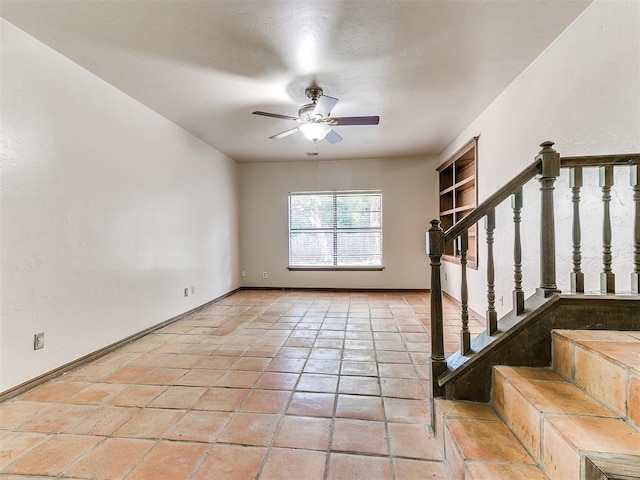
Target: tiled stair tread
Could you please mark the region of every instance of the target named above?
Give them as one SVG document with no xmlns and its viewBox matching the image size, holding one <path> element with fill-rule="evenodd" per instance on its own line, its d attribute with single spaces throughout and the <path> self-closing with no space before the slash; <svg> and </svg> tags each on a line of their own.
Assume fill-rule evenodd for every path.
<svg viewBox="0 0 640 480">
<path fill-rule="evenodd" d="M 577 330 L 555 329 L 553 331 L 553 335 L 566 338 L 575 342 L 589 341 L 606 342 L 636 342 L 640 340 L 640 332 L 630 331 L 598 330 Z"/>
<path fill-rule="evenodd" d="M 621 365 L 629 367 L 640 372 L 640 339 L 635 342 L 598 342 L 584 341 L 577 344 L 597 353 Z"/>
<path fill-rule="evenodd" d="M 605 331 L 597 330 L 580 330 L 576 331 L 566 330 L 553 330 L 553 336 L 559 339 L 564 339 L 588 351 L 594 352 L 610 361 L 618 364 L 624 367 L 628 367 L 640 374 L 640 332 Z"/>
<path fill-rule="evenodd" d="M 465 463 L 466 471 L 465 479 L 470 480 L 511 480 L 515 479 L 538 480 L 548 480 L 548 478 L 540 468 L 534 465 L 530 465 L 506 463 L 476 461 L 470 461 Z"/>
<path fill-rule="evenodd" d="M 491 420 L 499 420 L 494 410 L 489 405 L 472 402 L 462 401 L 453 401 L 436 398 L 434 403 L 435 413 L 435 418 L 434 433 L 442 445 L 444 445 L 444 421 L 449 418 L 473 418 Z"/>
<path fill-rule="evenodd" d="M 546 480 L 547 478 L 510 430 L 498 417 L 490 405 L 471 402 L 435 399 L 436 417 L 436 434 L 445 447 L 447 457 L 446 462 L 454 479 L 487 479 L 504 480 L 516 478 L 525 478 L 535 480 Z"/>
<path fill-rule="evenodd" d="M 465 401 L 453 401 L 436 398 L 435 401 L 437 411 L 445 418 L 471 418 L 489 420 L 499 420 L 491 405 Z"/>
<path fill-rule="evenodd" d="M 561 381 L 538 380 L 532 375 L 527 375 L 523 373 L 533 370 L 525 367 L 516 368 L 508 367 L 494 367 L 498 374 L 496 381 L 501 377 L 525 399 L 534 406 L 537 410 L 546 414 L 554 413 L 576 415 L 588 415 L 608 417 L 616 417 L 615 413 L 606 408 L 576 386 L 557 377 Z M 537 369 L 543 371 L 547 370 Z"/>
<path fill-rule="evenodd" d="M 448 418 L 446 422 L 446 428 L 450 433 L 465 460 L 478 460 L 495 461 L 530 464 L 534 464 L 533 460 L 507 426 L 499 420 L 489 420 L 454 418 Z"/>
<path fill-rule="evenodd" d="M 529 381 L 533 380 L 546 381 L 556 381 L 561 382 L 565 380 L 552 369 L 543 368 L 521 367 L 501 366 L 497 366 L 493 369 L 504 376 L 508 376 L 513 381 L 522 380 Z"/>
<path fill-rule="evenodd" d="M 545 416 L 546 428 L 551 427 L 556 430 L 560 437 L 567 442 L 570 447 L 579 452 L 589 452 L 612 453 L 631 455 L 640 455 L 640 433 L 620 419 L 593 417 L 571 416 Z"/>
<path fill-rule="evenodd" d="M 554 330 L 552 334 L 553 344 L 553 365 L 556 370 L 569 380 L 624 419 L 639 425 L 640 419 L 640 412 L 636 405 L 640 402 L 640 397 L 636 385 L 640 376 L 640 332 L 627 332 L 592 330 L 575 331 L 565 330 Z"/>
</svg>

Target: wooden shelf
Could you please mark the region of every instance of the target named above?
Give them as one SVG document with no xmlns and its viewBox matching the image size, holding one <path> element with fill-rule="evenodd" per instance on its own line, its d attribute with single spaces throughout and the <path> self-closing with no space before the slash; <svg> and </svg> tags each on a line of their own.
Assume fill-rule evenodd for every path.
<svg viewBox="0 0 640 480">
<path fill-rule="evenodd" d="M 463 189 L 475 189 L 475 175 L 466 178 L 460 181 L 455 184 L 444 189 L 440 191 L 440 195 L 444 195 L 451 192 Z"/>
<path fill-rule="evenodd" d="M 477 168 L 477 149 L 478 137 L 474 137 L 445 162 L 437 168 L 439 176 L 440 216 L 441 226 L 445 231 L 463 218 L 477 206 L 477 192 L 476 188 Z M 469 247 L 467 252 L 468 266 L 472 268 L 477 268 L 477 251 L 476 230 L 475 226 L 468 231 Z M 459 254 L 455 242 L 446 246 L 443 260 L 459 263 Z"/>
<path fill-rule="evenodd" d="M 467 204 L 462 206 L 461 206 L 454 209 L 455 212 L 463 212 L 473 210 L 475 207 L 475 205 L 471 205 Z"/>
</svg>

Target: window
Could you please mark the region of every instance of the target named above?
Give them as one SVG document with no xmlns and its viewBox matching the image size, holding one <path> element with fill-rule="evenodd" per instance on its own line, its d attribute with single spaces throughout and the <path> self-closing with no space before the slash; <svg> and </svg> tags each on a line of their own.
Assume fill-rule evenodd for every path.
<svg viewBox="0 0 640 480">
<path fill-rule="evenodd" d="M 382 269 L 382 192 L 353 192 L 318 192 L 290 193 L 289 198 L 289 268 L 348 269 Z"/>
</svg>

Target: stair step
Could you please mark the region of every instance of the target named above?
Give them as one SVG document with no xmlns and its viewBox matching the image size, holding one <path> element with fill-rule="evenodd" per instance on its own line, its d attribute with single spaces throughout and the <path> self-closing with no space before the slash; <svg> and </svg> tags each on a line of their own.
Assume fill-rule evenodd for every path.
<svg viewBox="0 0 640 480">
<path fill-rule="evenodd" d="M 551 370 L 522 367 L 494 367 L 494 403 L 499 414 L 526 448 L 537 463 L 542 463 L 543 419 L 550 415 L 589 416 L 617 418 L 616 414 L 603 406 L 577 387 L 568 382 Z"/>
<path fill-rule="evenodd" d="M 552 334 L 553 344 L 553 368 L 564 377 L 575 384 L 612 410 L 621 417 L 639 427 L 640 423 L 640 332 L 599 331 L 595 330 L 578 331 L 566 330 L 554 330 Z"/>
<path fill-rule="evenodd" d="M 493 368 L 492 405 L 461 401 L 435 400 L 435 434 L 443 445 L 446 466 L 453 479 L 508 479 L 515 478 L 565 480 L 583 478 L 589 466 L 596 461 L 608 465 L 614 476 L 605 478 L 639 478 L 624 473 L 637 470 L 640 462 L 640 332 L 554 330 L 552 334 L 553 369 L 499 366 Z"/>
<path fill-rule="evenodd" d="M 579 479 L 581 474 L 582 457 L 587 456 L 592 452 L 603 454 L 640 455 L 640 433 L 620 419 L 599 417 L 561 416 L 549 416 L 544 418 L 544 469 L 552 480 Z"/>
<path fill-rule="evenodd" d="M 445 463 L 453 480 L 470 479 L 510 479 L 514 478 L 547 479 L 541 469 L 536 466 L 535 461 L 527 452 L 507 426 L 500 420 L 493 409 L 488 405 L 459 401 L 435 400 L 436 415 L 436 434 L 444 447 Z"/>
<path fill-rule="evenodd" d="M 475 461 L 466 463 L 466 475 L 465 479 L 470 480 L 512 480 L 516 479 L 537 480 L 548 480 L 548 478 L 540 468 L 534 465 L 512 464 L 507 464 L 492 462 L 479 462 Z"/>
<path fill-rule="evenodd" d="M 640 434 L 613 411 L 601 404 L 575 385 L 567 381 L 550 369 L 499 366 L 494 368 L 494 403 L 498 413 L 538 464 L 542 466 L 552 480 L 580 479 L 582 457 L 589 452 L 632 455 L 640 455 Z"/>
</svg>

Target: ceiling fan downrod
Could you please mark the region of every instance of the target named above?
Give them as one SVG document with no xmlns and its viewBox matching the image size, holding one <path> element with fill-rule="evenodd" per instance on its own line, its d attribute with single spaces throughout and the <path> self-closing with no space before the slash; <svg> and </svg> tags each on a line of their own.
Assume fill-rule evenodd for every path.
<svg viewBox="0 0 640 480">
<path fill-rule="evenodd" d="M 316 87 L 312 86 L 313 87 L 308 87 L 305 91 L 306 96 L 310 99 L 311 99 L 314 104 L 318 102 L 316 101 L 323 95 L 323 91 L 320 87 Z"/>
</svg>

